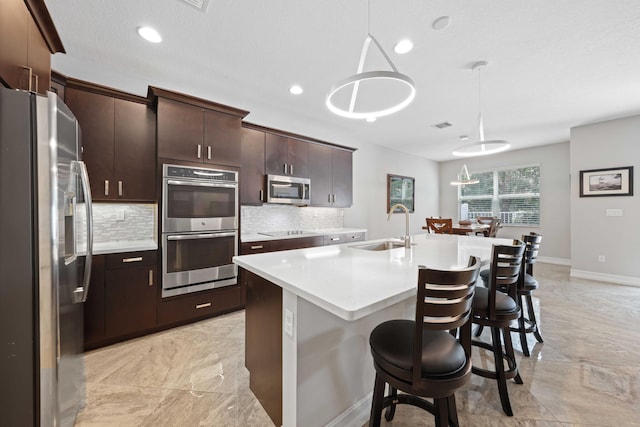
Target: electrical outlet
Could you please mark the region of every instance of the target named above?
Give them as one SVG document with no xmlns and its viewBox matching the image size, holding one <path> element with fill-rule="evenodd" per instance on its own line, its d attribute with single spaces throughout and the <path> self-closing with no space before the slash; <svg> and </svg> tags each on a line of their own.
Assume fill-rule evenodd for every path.
<svg viewBox="0 0 640 427">
<path fill-rule="evenodd" d="M 293 316 L 294 318 L 292 311 L 291 311 L 287 309 L 285 311 L 285 322 L 284 327 L 285 333 L 291 337 L 293 336 L 293 325 L 294 321 Z"/>
<path fill-rule="evenodd" d="M 603 255 L 599 255 L 598 258 L 598 262 L 603 263 L 605 262 L 605 256 Z"/>
<path fill-rule="evenodd" d="M 123 209 L 117 209 L 116 212 L 116 220 L 119 221 L 124 221 L 125 219 L 125 210 Z"/>
<path fill-rule="evenodd" d="M 622 209 L 606 209 L 606 216 L 620 217 L 623 216 Z"/>
</svg>

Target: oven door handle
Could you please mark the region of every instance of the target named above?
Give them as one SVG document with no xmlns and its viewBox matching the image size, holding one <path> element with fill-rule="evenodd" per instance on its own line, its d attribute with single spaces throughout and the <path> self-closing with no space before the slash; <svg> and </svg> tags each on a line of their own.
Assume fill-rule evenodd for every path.
<svg viewBox="0 0 640 427">
<path fill-rule="evenodd" d="M 167 240 L 188 240 L 203 239 L 212 238 L 231 237 L 235 237 L 237 233 L 233 232 L 227 233 L 217 233 L 195 234 L 173 235 L 167 236 Z"/>
<path fill-rule="evenodd" d="M 228 188 L 236 188 L 238 184 L 234 183 L 230 184 L 224 183 L 201 182 L 191 181 L 168 180 L 167 181 L 167 185 L 175 185 L 194 186 L 205 187 Z"/>
</svg>

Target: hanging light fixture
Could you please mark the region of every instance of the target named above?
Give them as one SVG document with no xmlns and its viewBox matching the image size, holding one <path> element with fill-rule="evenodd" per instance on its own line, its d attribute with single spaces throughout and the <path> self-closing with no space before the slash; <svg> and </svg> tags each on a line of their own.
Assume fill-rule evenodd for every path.
<svg viewBox="0 0 640 427">
<path fill-rule="evenodd" d="M 343 117 L 357 119 L 367 119 L 372 120 L 376 118 L 392 114 L 404 108 L 412 102 L 416 95 L 415 86 L 413 80 L 407 76 L 399 72 L 380 44 L 373 36 L 370 31 L 370 0 L 368 3 L 368 33 L 363 45 L 357 70 L 357 73 L 340 81 L 332 86 L 326 98 L 326 104 L 329 110 L 338 115 Z M 368 111 L 364 110 L 358 111 L 355 104 L 357 99 L 360 83 L 367 81 L 377 81 L 383 80 L 395 82 L 408 89 L 407 96 L 398 103 L 382 108 Z M 375 71 L 363 72 L 364 65 L 371 42 L 376 46 L 392 70 L 387 72 L 383 70 Z M 343 107 L 336 105 L 335 100 L 336 95 L 351 86 L 352 87 L 348 106 Z"/>
<path fill-rule="evenodd" d="M 464 145 L 454 150 L 452 154 L 456 156 L 465 157 L 479 156 L 498 153 L 506 150 L 510 148 L 510 143 L 505 140 L 490 140 L 486 141 L 484 135 L 484 130 L 481 103 L 481 89 L 480 72 L 481 68 L 488 65 L 488 61 L 480 61 L 473 64 L 472 69 L 473 71 L 478 70 L 478 99 L 479 121 L 479 141 Z"/>
<path fill-rule="evenodd" d="M 456 180 L 452 181 L 451 180 L 451 185 L 455 185 L 459 186 L 479 183 L 479 180 L 471 178 L 467 168 L 466 164 L 464 164 L 459 174 L 458 175 Z"/>
</svg>

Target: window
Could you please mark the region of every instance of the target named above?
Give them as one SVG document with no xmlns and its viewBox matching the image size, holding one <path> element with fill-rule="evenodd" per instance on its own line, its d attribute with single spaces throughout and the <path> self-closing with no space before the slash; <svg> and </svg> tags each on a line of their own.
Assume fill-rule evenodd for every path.
<svg viewBox="0 0 640 427">
<path fill-rule="evenodd" d="M 503 224 L 516 225 L 540 225 L 540 169 L 539 165 L 514 168 L 509 168 L 473 173 L 472 178 L 481 181 L 477 184 L 460 186 L 458 190 L 459 219 L 472 219 L 478 216 L 495 216 L 501 219 Z"/>
</svg>

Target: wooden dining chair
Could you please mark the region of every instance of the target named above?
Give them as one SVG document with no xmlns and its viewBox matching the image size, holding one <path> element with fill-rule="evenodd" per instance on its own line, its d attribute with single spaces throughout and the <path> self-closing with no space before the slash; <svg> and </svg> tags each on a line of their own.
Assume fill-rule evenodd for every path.
<svg viewBox="0 0 640 427">
<path fill-rule="evenodd" d="M 451 234 L 452 230 L 453 223 L 451 218 L 426 218 L 427 228 L 430 233 L 443 234 Z"/>
<path fill-rule="evenodd" d="M 471 318 L 473 297 L 481 259 L 471 256 L 467 268 L 459 270 L 438 270 L 419 267 L 416 300 L 415 320 L 400 319 L 383 322 L 374 328 L 370 335 L 370 346 L 376 372 L 369 427 L 380 427 L 383 408 L 387 407 L 385 417 L 388 422 L 393 419 L 397 404 L 407 404 L 419 407 L 435 415 L 435 426 L 459 426 L 455 401 L 455 391 L 469 382 L 471 374 Z M 385 384 L 389 384 L 389 395 L 384 396 Z M 425 399 L 433 399 L 433 403 Z"/>
<path fill-rule="evenodd" d="M 478 224 L 490 225 L 488 229 L 482 231 L 482 234 L 486 237 L 496 237 L 498 229 L 501 228 L 501 220 L 496 217 L 492 217 L 480 216 L 475 218 Z"/>
</svg>

